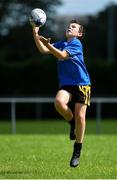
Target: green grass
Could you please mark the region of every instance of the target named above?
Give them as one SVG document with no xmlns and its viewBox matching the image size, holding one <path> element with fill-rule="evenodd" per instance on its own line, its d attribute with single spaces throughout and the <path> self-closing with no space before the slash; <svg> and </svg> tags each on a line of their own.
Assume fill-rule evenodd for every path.
<svg viewBox="0 0 117 180">
<path fill-rule="evenodd" d="M 58 134 L 54 135 L 45 135 L 1 135 L 0 138 L 1 145 L 0 146 L 1 151 L 0 152 L 0 178 L 3 179 L 34 179 L 80 179 L 84 178 L 97 179 L 112 179 L 117 178 L 117 160 L 116 155 L 117 139 L 117 135 L 87 135 L 85 136 L 84 147 L 82 151 L 81 158 L 81 162 L 79 167 L 75 168 L 69 168 L 69 161 L 71 157 L 72 149 L 73 142 L 69 141 L 68 135 L 62 135 Z"/>
<path fill-rule="evenodd" d="M 51 120 L 17 120 L 16 126 L 17 132 L 17 134 L 63 134 L 68 133 L 69 128 L 68 123 L 65 122 L 65 120 L 58 120 L 55 119 Z M 99 125 L 98 123 L 99 129 L 101 134 L 117 134 L 117 120 L 110 119 L 108 120 L 102 120 Z M 0 123 L 0 134 L 11 134 L 12 129 L 11 126 L 11 120 L 7 121 L 5 120 L 1 120 Z M 95 119 L 93 121 L 93 119 L 91 120 L 87 120 L 86 129 L 86 133 L 89 134 L 96 134 L 97 132 L 97 123 Z"/>
<path fill-rule="evenodd" d="M 17 134 L 12 136 L 11 131 L 11 126 L 10 121 L 1 121 L 0 124 L 0 173 L 0 179 L 117 179 L 117 159 L 116 155 L 117 151 L 117 121 L 112 120 L 108 121 L 104 120 L 101 124 L 101 135 L 96 135 L 96 121 L 87 121 L 86 133 L 83 146 L 81 157 L 81 162 L 79 167 L 75 168 L 70 168 L 69 163 L 72 154 L 73 142 L 69 140 L 68 134 L 69 130 L 68 124 L 64 121 L 50 120 L 52 121 L 30 121 L 17 121 Z"/>
</svg>

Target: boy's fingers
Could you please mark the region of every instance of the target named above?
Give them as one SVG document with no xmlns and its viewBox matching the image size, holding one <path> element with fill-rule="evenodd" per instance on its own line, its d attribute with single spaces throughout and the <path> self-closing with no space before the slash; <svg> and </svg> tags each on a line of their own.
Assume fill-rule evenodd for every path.
<svg viewBox="0 0 117 180">
<path fill-rule="evenodd" d="M 52 38 L 48 38 L 48 42 L 50 43 L 51 39 Z"/>
</svg>

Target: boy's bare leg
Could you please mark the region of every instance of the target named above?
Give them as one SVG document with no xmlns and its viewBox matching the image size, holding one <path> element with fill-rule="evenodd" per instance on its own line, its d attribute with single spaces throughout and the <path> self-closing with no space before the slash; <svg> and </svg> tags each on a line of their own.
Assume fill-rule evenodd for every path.
<svg viewBox="0 0 117 180">
<path fill-rule="evenodd" d="M 68 105 L 68 103 L 71 99 L 71 94 L 64 90 L 59 90 L 56 96 L 55 101 L 55 107 L 57 111 L 58 111 L 60 115 L 64 117 L 65 120 L 69 121 L 73 118 L 73 114 L 71 110 Z"/>
<path fill-rule="evenodd" d="M 59 113 L 61 115 L 65 118 L 64 119 L 68 121 L 70 125 L 70 134 L 69 136 L 71 140 L 74 140 L 75 138 L 75 133 L 74 131 L 75 127 L 74 112 L 73 113 L 68 104 L 71 100 L 71 94 L 68 92 L 64 90 L 59 90 L 56 96 L 55 101 L 55 107 L 56 109 Z"/>
<path fill-rule="evenodd" d="M 79 165 L 80 159 L 80 155 L 82 147 L 83 140 L 84 138 L 85 128 L 86 124 L 85 126 L 86 120 L 85 122 L 86 114 L 87 105 L 85 105 L 80 103 L 76 103 L 75 106 L 75 126 L 76 140 L 74 144 L 74 148 L 72 157 L 70 163 L 70 165 L 71 167 L 75 167 Z"/>
</svg>

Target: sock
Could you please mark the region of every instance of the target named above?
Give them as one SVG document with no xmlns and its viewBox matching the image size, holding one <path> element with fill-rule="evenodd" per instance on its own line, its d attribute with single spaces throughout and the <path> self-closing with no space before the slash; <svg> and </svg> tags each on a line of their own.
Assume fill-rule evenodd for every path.
<svg viewBox="0 0 117 180">
<path fill-rule="evenodd" d="M 75 103 L 72 101 L 71 100 L 68 104 L 68 106 L 71 110 L 74 115 L 75 106 Z"/>
<path fill-rule="evenodd" d="M 82 148 L 82 143 L 76 143 L 75 141 L 74 146 L 74 147 L 80 151 Z"/>
<path fill-rule="evenodd" d="M 67 122 L 71 125 L 74 125 L 75 127 L 75 121 L 73 117 L 70 121 Z"/>
</svg>

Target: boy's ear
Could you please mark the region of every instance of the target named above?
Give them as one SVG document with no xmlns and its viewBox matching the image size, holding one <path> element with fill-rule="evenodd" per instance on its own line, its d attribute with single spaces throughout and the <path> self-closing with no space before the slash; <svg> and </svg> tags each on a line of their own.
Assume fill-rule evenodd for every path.
<svg viewBox="0 0 117 180">
<path fill-rule="evenodd" d="M 83 33 L 81 31 L 79 34 L 78 32 L 78 37 L 82 37 L 83 35 Z"/>
</svg>

